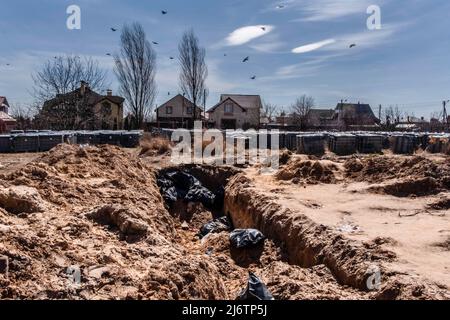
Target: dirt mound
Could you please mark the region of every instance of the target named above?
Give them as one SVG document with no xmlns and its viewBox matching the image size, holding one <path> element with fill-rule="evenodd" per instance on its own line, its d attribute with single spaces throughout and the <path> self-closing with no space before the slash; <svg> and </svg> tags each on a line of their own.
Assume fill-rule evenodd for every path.
<svg viewBox="0 0 450 320">
<path fill-rule="evenodd" d="M 421 196 L 436 194 L 440 192 L 442 186 L 435 178 L 425 177 L 427 178 L 408 179 L 404 181 L 397 181 L 382 185 L 378 186 L 374 186 L 369 189 L 370 191 L 385 194 L 392 195 L 398 197 Z"/>
<path fill-rule="evenodd" d="M 287 165 L 279 170 L 276 176 L 276 179 L 286 181 L 291 180 L 295 183 L 311 184 L 324 183 L 335 183 L 339 180 L 338 175 L 339 168 L 336 164 L 330 161 L 322 160 L 310 160 L 294 159 L 289 161 Z"/>
<path fill-rule="evenodd" d="M 188 251 L 179 238 L 178 223 L 165 208 L 156 183 L 155 172 L 151 166 L 140 160 L 137 154 L 113 146 L 87 147 L 61 145 L 15 172 L 0 176 L 0 255 L 8 260 L 8 274 L 0 272 L 0 298 L 26 299 L 119 299 L 160 298 L 164 299 L 191 298 L 205 299 L 227 297 L 216 267 L 195 253 Z M 176 291 L 170 281 L 176 286 Z"/>
<path fill-rule="evenodd" d="M 0 188 L 0 206 L 9 212 L 13 214 L 17 214 L 38 212 L 42 212 L 44 209 L 43 200 L 39 194 L 36 189 L 24 186 L 12 186 L 8 188 Z"/>
<path fill-rule="evenodd" d="M 434 178 L 443 181 L 450 176 L 450 163 L 446 161 L 442 162 L 433 161 L 421 156 L 400 157 L 394 156 L 375 156 L 360 158 L 355 157 L 346 161 L 344 165 L 346 177 L 352 180 L 374 183 L 380 183 L 386 180 L 392 179 L 409 178 Z"/>
</svg>

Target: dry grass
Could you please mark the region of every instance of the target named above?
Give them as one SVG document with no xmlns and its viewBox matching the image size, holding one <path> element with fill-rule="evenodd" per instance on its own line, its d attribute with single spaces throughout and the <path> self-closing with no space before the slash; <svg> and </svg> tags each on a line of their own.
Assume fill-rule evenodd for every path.
<svg viewBox="0 0 450 320">
<path fill-rule="evenodd" d="M 143 156 L 148 156 L 163 155 L 168 153 L 171 149 L 171 144 L 169 140 L 165 138 L 161 137 L 154 137 L 148 134 L 145 134 L 141 140 L 140 143 L 141 148 L 140 155 Z"/>
</svg>

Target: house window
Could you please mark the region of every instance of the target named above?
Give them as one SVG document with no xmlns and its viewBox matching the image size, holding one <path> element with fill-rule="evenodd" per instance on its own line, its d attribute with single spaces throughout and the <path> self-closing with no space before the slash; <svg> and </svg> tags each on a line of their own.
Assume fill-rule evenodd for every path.
<svg viewBox="0 0 450 320">
<path fill-rule="evenodd" d="M 111 115 L 112 111 L 112 107 L 110 103 L 106 102 L 102 103 L 101 109 L 102 115 L 107 116 Z"/>
<path fill-rule="evenodd" d="M 227 113 L 233 113 L 233 104 L 229 103 L 227 103 L 226 105 L 225 103 L 224 112 Z"/>
<path fill-rule="evenodd" d="M 193 113 L 193 107 L 189 106 L 191 107 L 187 107 L 187 113 L 188 115 L 192 115 Z"/>
<path fill-rule="evenodd" d="M 171 106 L 167 106 L 166 109 L 166 114 L 172 114 L 173 112 L 173 107 Z"/>
</svg>

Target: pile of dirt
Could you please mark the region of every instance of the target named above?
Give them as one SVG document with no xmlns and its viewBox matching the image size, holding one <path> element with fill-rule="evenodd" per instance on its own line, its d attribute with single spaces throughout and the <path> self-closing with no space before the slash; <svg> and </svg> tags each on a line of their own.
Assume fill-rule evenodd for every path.
<svg viewBox="0 0 450 320">
<path fill-rule="evenodd" d="M 345 177 L 352 181 L 357 181 L 381 184 L 370 188 L 371 191 L 402 197 L 413 196 L 423 196 L 437 194 L 443 190 L 450 188 L 450 163 L 447 161 L 439 161 L 426 158 L 422 156 L 374 156 L 370 157 L 354 157 L 348 160 L 344 163 L 345 171 Z"/>
<path fill-rule="evenodd" d="M 356 181 L 363 181 L 373 183 L 380 183 L 386 180 L 392 179 L 411 178 L 432 178 L 440 180 L 444 183 L 450 176 L 450 164 L 446 161 L 440 162 L 431 160 L 421 156 L 387 156 L 358 157 L 354 157 L 348 160 L 344 164 L 346 177 Z"/>
<path fill-rule="evenodd" d="M 156 183 L 156 173 L 153 168 L 140 160 L 137 154 L 113 146 L 87 147 L 61 145 L 17 171 L 0 177 L 0 254 L 8 263 L 8 270 L 0 273 L 0 299 L 133 299 L 150 298 L 173 299 L 225 299 L 228 294 L 216 267 L 197 252 L 189 252 L 179 239 L 178 223 L 165 208 Z"/>
<path fill-rule="evenodd" d="M 339 168 L 337 164 L 327 160 L 315 160 L 293 159 L 286 163 L 288 164 L 279 170 L 276 176 L 277 180 L 287 181 L 292 180 L 293 183 L 309 184 L 328 183 L 326 184 L 336 183 L 340 180 L 339 175 Z"/>
</svg>

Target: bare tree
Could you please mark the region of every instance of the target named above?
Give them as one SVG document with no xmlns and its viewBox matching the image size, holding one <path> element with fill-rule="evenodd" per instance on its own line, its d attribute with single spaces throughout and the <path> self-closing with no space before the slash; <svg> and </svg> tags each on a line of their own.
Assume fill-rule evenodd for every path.
<svg viewBox="0 0 450 320">
<path fill-rule="evenodd" d="M 95 121 L 95 116 L 94 111 L 89 105 L 87 97 L 82 94 L 80 90 L 76 92 L 82 82 L 89 84 L 91 89 L 100 90 L 106 85 L 106 72 L 99 67 L 98 62 L 89 57 L 83 58 L 72 55 L 65 55 L 63 56 L 57 56 L 47 61 L 36 73 L 32 74 L 32 78 L 34 83 L 33 92 L 36 101 L 37 121 L 46 127 L 58 130 L 75 129 L 82 129 L 87 127 Z"/>
<path fill-rule="evenodd" d="M 10 113 L 12 117 L 16 120 L 16 129 L 19 130 L 26 130 L 33 129 L 33 120 L 35 108 L 34 106 L 15 103 L 17 104 L 11 105 Z"/>
<path fill-rule="evenodd" d="M 198 102 L 201 102 L 202 96 L 207 92 L 205 83 L 208 73 L 207 66 L 205 60 L 206 53 L 205 49 L 200 47 L 199 40 L 195 35 L 192 29 L 184 33 L 184 34 L 179 45 L 179 61 L 181 69 L 180 76 L 180 85 L 181 89 L 193 103 L 194 107 L 194 120 L 200 119 L 197 113 Z"/>
<path fill-rule="evenodd" d="M 308 119 L 310 111 L 314 106 L 315 104 L 314 98 L 310 96 L 304 95 L 303 95 L 297 99 L 295 103 L 291 106 L 291 111 L 293 115 L 294 120 L 293 118 L 295 124 L 299 125 L 301 129 L 303 129 L 307 126 L 308 122 Z"/>
<path fill-rule="evenodd" d="M 145 32 L 141 24 L 137 23 L 130 25 L 125 25 L 122 31 L 121 38 L 121 53 L 115 55 L 115 73 L 120 84 L 120 93 L 125 97 L 128 108 L 134 119 L 136 128 L 143 128 L 144 120 L 150 116 L 152 111 L 153 105 L 157 92 L 155 80 L 156 68 L 156 54 L 150 43 L 146 38 Z"/>
<path fill-rule="evenodd" d="M 34 83 L 33 90 L 33 95 L 40 104 L 57 96 L 66 94 L 79 88 L 81 81 L 87 82 L 92 90 L 102 90 L 106 84 L 106 72 L 99 67 L 98 62 L 89 57 L 83 58 L 72 55 L 66 55 L 62 56 L 57 56 L 47 61 L 40 70 L 33 74 L 32 77 Z"/>
<path fill-rule="evenodd" d="M 275 117 L 277 113 L 278 109 L 278 106 L 274 104 L 266 102 L 263 102 L 263 108 L 261 113 L 263 117 L 266 117 L 270 120 L 268 121 L 272 121 L 273 117 Z"/>
</svg>

